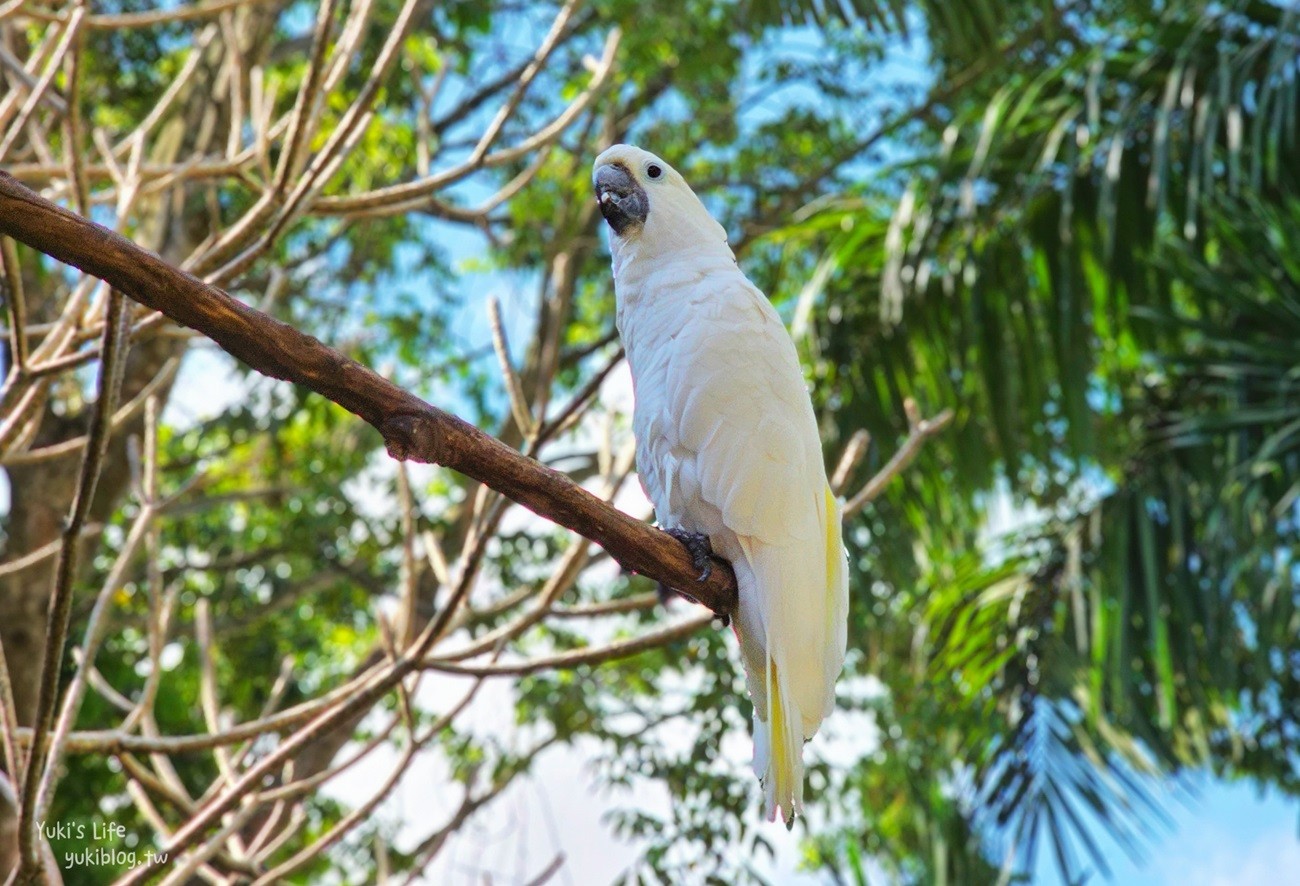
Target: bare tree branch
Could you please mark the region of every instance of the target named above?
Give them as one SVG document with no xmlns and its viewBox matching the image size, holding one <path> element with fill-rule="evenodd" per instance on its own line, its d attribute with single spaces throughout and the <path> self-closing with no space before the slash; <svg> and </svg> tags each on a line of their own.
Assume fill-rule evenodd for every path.
<svg viewBox="0 0 1300 886">
<path fill-rule="evenodd" d="M 22 279 L 17 257 L 16 246 L 11 238 L 0 238 L 0 261 L 3 265 L 11 344 L 11 359 L 14 371 L 20 374 L 26 369 L 28 351 L 27 336 L 27 321 Z"/>
<path fill-rule="evenodd" d="M 209 0 L 211 1 L 151 12 L 108 14 L 90 16 L 85 25 L 91 29 L 104 30 L 133 29 L 215 16 L 222 12 L 253 4 L 270 2 L 270 0 Z M 29 8 L 23 9 L 22 14 L 37 21 L 59 22 L 67 20 L 67 14 L 39 10 L 28 0 L 18 0 L 19 7 L 25 2 Z"/>
<path fill-rule="evenodd" d="M 850 498 L 844 505 L 844 518 L 849 519 L 878 497 L 890 481 L 904 471 L 916 457 L 927 440 L 940 432 L 950 423 L 954 416 L 952 409 L 945 409 L 932 419 L 921 419 L 916 403 L 909 398 L 904 404 L 909 424 L 909 436 L 880 471 L 867 482 L 861 490 Z"/>
<path fill-rule="evenodd" d="M 110 294 L 104 329 L 103 360 L 99 376 L 98 399 L 92 416 L 76 494 L 63 537 L 49 610 L 45 655 L 41 677 L 31 749 L 23 777 L 20 811 L 18 882 L 39 882 L 43 863 L 35 830 L 36 798 L 50 746 L 60 669 L 69 626 L 72 578 L 75 574 L 79 542 L 108 447 L 111 417 L 117 393 L 120 364 L 119 350 L 124 347 L 129 317 L 119 293 Z"/>
<path fill-rule="evenodd" d="M 230 354 L 263 374 L 307 386 L 368 422 L 380 432 L 392 457 L 444 465 L 474 478 L 542 516 L 600 543 L 623 567 L 669 585 L 719 613 L 729 613 L 736 603 L 735 578 L 729 565 L 718 559 L 708 580 L 699 582 L 689 554 L 676 539 L 608 506 L 565 476 L 524 456 L 462 420 L 433 407 L 315 339 L 240 302 L 223 291 L 176 268 L 110 230 L 78 216 L 37 195 L 6 174 L 0 172 L 0 231 L 42 252 L 104 280 L 128 296 L 211 338 Z"/>
<path fill-rule="evenodd" d="M 480 677 L 499 676 L 518 676 L 550 670 L 563 670 L 585 665 L 594 665 L 629 657 L 690 635 L 711 622 L 711 617 L 706 615 L 692 618 L 631 639 L 618 641 L 590 649 L 580 649 L 516 663 L 480 665 L 464 664 L 442 660 L 427 660 L 424 666 L 429 670 Z"/>
</svg>

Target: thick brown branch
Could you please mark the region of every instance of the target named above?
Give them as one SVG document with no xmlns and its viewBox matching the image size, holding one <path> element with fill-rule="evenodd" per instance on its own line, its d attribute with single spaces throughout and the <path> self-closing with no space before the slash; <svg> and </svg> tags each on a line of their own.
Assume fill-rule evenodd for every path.
<svg viewBox="0 0 1300 886">
<path fill-rule="evenodd" d="M 392 457 L 443 465 L 474 478 L 549 520 L 581 534 L 605 548 L 622 566 L 685 592 L 717 613 L 730 613 L 737 599 L 734 572 L 719 560 L 707 581 L 699 583 L 689 555 L 677 540 L 605 504 L 564 475 L 526 457 L 468 423 L 430 405 L 312 337 L 246 305 L 109 230 L 55 205 L 0 171 L 0 232 L 111 284 L 126 295 L 207 336 L 236 358 L 262 374 L 300 384 L 322 395 L 368 422 L 380 432 Z"/>
</svg>

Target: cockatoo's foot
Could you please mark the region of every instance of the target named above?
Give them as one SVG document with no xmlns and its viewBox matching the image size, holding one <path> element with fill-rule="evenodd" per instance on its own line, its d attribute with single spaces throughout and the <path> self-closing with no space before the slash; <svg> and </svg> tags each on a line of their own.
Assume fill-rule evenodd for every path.
<svg viewBox="0 0 1300 886">
<path fill-rule="evenodd" d="M 678 528 L 666 528 L 666 532 L 683 544 L 691 556 L 694 567 L 700 571 L 696 581 L 702 582 L 708 579 L 712 572 L 711 560 L 713 553 L 710 541 L 707 535 Z M 657 593 L 661 604 L 666 605 L 673 596 L 679 595 L 678 591 L 661 582 L 657 586 Z M 731 615 L 715 613 L 716 619 L 723 629 L 731 625 Z"/>
<path fill-rule="evenodd" d="M 694 567 L 701 571 L 696 580 L 702 582 L 708 579 L 712 571 L 711 560 L 713 553 L 710 541 L 706 535 L 677 528 L 671 528 L 664 530 L 684 545 L 692 559 Z"/>
</svg>

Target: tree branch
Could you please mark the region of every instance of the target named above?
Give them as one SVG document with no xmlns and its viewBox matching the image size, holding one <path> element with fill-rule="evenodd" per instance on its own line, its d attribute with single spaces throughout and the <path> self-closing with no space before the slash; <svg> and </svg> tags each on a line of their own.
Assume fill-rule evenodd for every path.
<svg viewBox="0 0 1300 886">
<path fill-rule="evenodd" d="M 598 665 L 606 662 L 623 659 L 691 635 L 712 621 L 709 617 L 697 616 L 630 639 L 615 641 L 603 646 L 572 650 L 545 657 L 513 663 L 480 665 L 459 663 L 448 658 L 430 659 L 423 664 L 426 669 L 445 673 L 481 677 L 506 676 L 521 676 L 544 671 L 572 669 L 584 665 Z"/>
<path fill-rule="evenodd" d="M 73 578 L 75 574 L 79 545 L 109 443 L 111 417 L 118 391 L 121 362 L 120 350 L 129 344 L 122 339 L 129 333 L 129 316 L 118 293 L 110 293 L 106 315 L 97 401 L 91 416 L 87 447 L 83 457 L 76 493 L 64 532 L 48 614 L 46 642 L 31 749 L 24 774 L 21 796 L 19 842 L 20 856 L 17 883 L 38 882 L 45 859 L 40 855 L 36 829 L 36 797 L 51 746 L 53 721 L 62 661 L 70 620 Z"/>
<path fill-rule="evenodd" d="M 846 502 L 843 509 L 844 518 L 849 519 L 878 497 L 889 482 L 905 470 L 917 456 L 925 442 L 945 428 L 954 417 L 953 411 L 947 408 L 931 419 L 921 419 L 916 403 L 909 398 L 904 403 L 909 425 L 909 433 L 902 446 L 897 450 L 884 467 L 865 484 L 862 489 Z M 848 475 L 854 462 L 865 452 L 865 442 L 859 437 L 850 443 L 836 475 Z"/>
<path fill-rule="evenodd" d="M 107 282 L 127 296 L 212 339 L 228 353 L 262 374 L 303 385 L 348 410 L 379 430 L 392 457 L 442 465 L 458 471 L 494 489 L 532 511 L 601 545 L 623 567 L 669 585 L 718 613 L 730 613 L 736 602 L 735 576 L 729 565 L 719 559 L 707 581 L 699 582 L 689 554 L 676 539 L 605 504 L 564 475 L 526 457 L 468 423 L 421 400 L 309 335 L 250 307 L 113 232 L 51 203 L 0 171 L 0 232 Z"/>
</svg>

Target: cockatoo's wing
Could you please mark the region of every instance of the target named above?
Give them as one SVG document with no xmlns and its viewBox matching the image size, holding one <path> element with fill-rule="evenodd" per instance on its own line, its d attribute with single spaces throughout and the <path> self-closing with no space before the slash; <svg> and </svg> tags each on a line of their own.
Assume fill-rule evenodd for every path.
<svg viewBox="0 0 1300 886">
<path fill-rule="evenodd" d="M 723 280 L 708 278 L 688 321 L 667 346 L 657 349 L 650 384 L 637 386 L 638 464 L 661 523 L 736 540 L 736 550 L 722 551 L 736 566 L 742 595 L 737 622 L 752 697 L 758 714 L 756 768 L 765 781 L 769 811 L 779 804 L 789 816 L 798 806 L 802 791 L 801 746 L 832 708 L 834 683 L 843 665 L 847 599 L 838 505 L 828 491 L 815 418 L 793 344 L 767 299 L 737 272 Z"/>
</svg>

